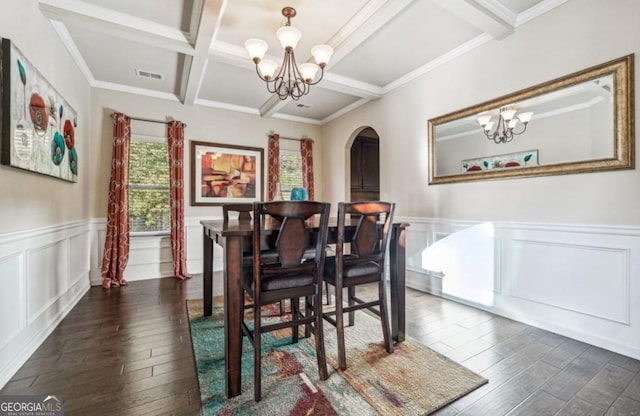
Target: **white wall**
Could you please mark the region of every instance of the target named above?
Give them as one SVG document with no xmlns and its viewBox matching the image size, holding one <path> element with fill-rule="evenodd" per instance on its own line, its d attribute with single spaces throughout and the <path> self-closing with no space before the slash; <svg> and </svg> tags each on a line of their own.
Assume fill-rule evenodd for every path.
<svg viewBox="0 0 640 416">
<path fill-rule="evenodd" d="M 179 103 L 136 95 L 97 89 L 93 91 L 92 111 L 95 115 L 91 133 L 99 145 L 94 159 L 98 164 L 94 185 L 93 212 L 97 218 L 106 218 L 107 208 L 107 194 L 110 172 L 112 130 L 111 113 L 118 111 L 133 117 L 161 120 L 173 118 L 188 124 L 185 130 L 185 162 L 190 160 L 190 140 L 239 145 L 263 148 L 266 166 L 268 132 L 273 131 L 284 137 L 299 138 L 305 136 L 314 139 L 314 164 L 317 164 L 317 177 L 322 177 L 320 127 L 271 118 L 264 118 L 254 115 L 215 109 L 201 106 L 185 106 Z M 221 214 L 221 209 L 217 207 L 189 206 L 189 190 L 191 186 L 187 162 L 185 173 L 185 217 L 209 218 Z M 166 137 L 166 127 L 160 124 L 132 121 L 132 134 L 148 134 Z M 283 149 L 292 146 L 299 148 L 299 142 L 282 140 Z M 316 181 L 316 190 L 321 196 L 323 185 L 322 181 Z"/>
<path fill-rule="evenodd" d="M 95 189 L 92 200 L 92 211 L 99 222 L 97 226 L 98 240 L 103 242 L 106 215 L 111 154 L 112 126 L 111 114 L 116 111 L 135 117 L 158 120 L 177 119 L 187 124 L 185 132 L 185 235 L 188 272 L 193 273 L 202 273 L 202 228 L 199 221 L 206 219 L 222 218 L 221 208 L 217 206 L 190 206 L 190 141 L 199 141 L 255 147 L 264 149 L 264 191 L 266 195 L 267 136 L 270 131 L 278 132 L 282 137 L 295 138 L 308 137 L 314 139 L 314 164 L 316 168 L 316 178 L 322 178 L 322 154 L 320 150 L 322 145 L 320 127 L 316 126 L 247 114 L 198 106 L 184 106 L 176 102 L 111 91 L 95 89 L 92 98 L 92 111 L 95 115 L 92 136 L 97 141 L 96 154 L 92 156 L 97 166 L 93 180 Z M 173 276 L 170 242 L 167 237 L 132 237 L 130 256 L 124 278 L 130 281 Z M 166 138 L 166 125 L 132 120 L 132 134 L 149 135 Z M 99 245 L 91 267 L 91 285 L 98 285 L 101 281 L 99 268 L 104 246 Z M 281 140 L 281 149 L 299 149 L 299 141 Z M 322 195 L 323 183 L 317 180 L 315 184 L 317 195 Z M 217 267 L 221 267 L 221 260 L 216 262 Z M 221 255 L 217 248 L 216 256 Z"/>
<path fill-rule="evenodd" d="M 0 385 L 7 381 L 88 288 L 88 281 L 99 283 L 111 150 L 111 112 L 120 111 L 133 116 L 156 119 L 175 118 L 187 123 L 186 139 L 266 148 L 266 132 L 273 130 L 286 137 L 308 136 L 317 140 L 314 148 L 317 198 L 334 203 L 348 198 L 348 144 L 363 126 L 372 126 L 381 138 L 381 198 L 397 201 L 397 217 L 413 224 L 408 230 L 409 276 L 412 285 L 437 290 L 446 296 L 639 358 L 640 289 L 638 285 L 640 206 L 639 170 L 428 186 L 427 123 L 429 119 L 640 50 L 639 2 L 632 0 L 573 0 L 516 29 L 516 33 L 502 40 L 491 42 L 355 111 L 321 127 L 195 106 L 121 93 L 90 89 L 34 0 L 11 0 L 9 9 L 0 14 L 0 36 L 10 37 L 78 112 L 80 122 L 77 138 L 80 171 L 78 183 L 73 184 L 0 166 L 0 284 Z M 132 243 L 131 280 L 167 275 L 166 242 L 159 239 Z M 220 208 L 186 206 L 188 271 L 201 272 L 201 220 L 220 216 Z M 435 252 L 444 246 L 451 257 L 460 256 L 463 270 L 443 265 L 444 279 L 428 274 Z M 164 128 L 146 123 L 133 124 L 134 133 L 163 135 Z M 461 243 L 454 235 L 469 228 L 476 244 Z M 492 237 L 476 232 L 473 226 L 487 222 L 494 230 Z M 557 296 L 578 285 L 584 276 L 585 284 L 579 293 Z M 476 300 L 465 287 L 476 287 L 487 297 Z M 446 242 L 429 249 L 439 239 Z M 500 57 L 500 63 L 486 57 Z"/>
<path fill-rule="evenodd" d="M 638 229 L 640 225 L 640 173 L 637 169 L 624 171 L 499 180 L 428 186 L 427 120 L 632 53 L 640 57 L 640 27 L 636 21 L 640 13 L 640 3 L 634 0 L 572 0 L 516 29 L 515 33 L 499 41 L 492 41 L 358 109 L 324 126 L 323 168 L 332 178 L 324 177 L 325 197 L 333 202 L 348 198 L 343 175 L 348 164 L 346 148 L 354 132 L 366 125 L 373 127 L 380 135 L 381 157 L 381 198 L 397 201 L 397 215 L 414 224 L 408 229 L 408 249 L 413 255 L 409 276 L 412 285 L 442 291 L 443 295 L 510 317 L 640 358 L 640 289 L 637 279 L 640 261 Z M 455 237 L 429 251 L 436 240 L 485 222 L 496 231 L 471 245 Z M 430 259 L 446 256 L 459 260 L 433 270 L 431 261 L 423 261 L 423 255 Z M 477 300 L 466 288 L 480 288 L 485 297 Z M 444 278 L 440 280 L 427 271 L 444 272 Z M 640 79 L 636 63 L 635 78 Z M 636 109 L 639 96 L 636 85 Z"/>
<path fill-rule="evenodd" d="M 79 160 L 78 183 L 71 183 L 6 167 L 0 166 L 0 282 L 3 288 L 0 297 L 0 386 L 5 384 L 89 288 L 89 284 L 101 284 L 100 269 L 104 240 L 110 170 L 112 129 L 111 112 L 118 111 L 137 117 L 163 120 L 174 118 L 187 123 L 185 157 L 188 167 L 190 139 L 266 148 L 267 133 L 272 130 L 286 137 L 320 139 L 320 127 L 197 106 L 191 107 L 159 99 L 92 89 L 60 41 L 50 22 L 39 12 L 37 0 L 11 0 L 0 16 L 0 37 L 10 38 L 78 113 L 79 123 L 76 138 Z M 172 271 L 168 238 L 132 239 L 131 255 L 125 277 L 134 280 L 171 276 Z M 202 243 L 200 220 L 222 215 L 219 207 L 192 207 L 188 206 L 190 179 L 186 168 L 186 214 L 189 270 L 195 273 L 201 271 Z M 166 126 L 133 121 L 132 132 L 164 137 Z M 322 170 L 319 148 L 320 140 L 316 140 L 315 154 L 319 176 Z M 297 147 L 297 142 L 282 141 L 283 148 Z M 321 192 L 322 182 L 315 186 Z"/>
<path fill-rule="evenodd" d="M 91 90 L 50 24 L 39 11 L 36 0 L 12 0 L 4 2 L 0 18 L 0 37 L 10 39 L 74 109 L 78 115 L 78 126 L 76 132 L 76 146 L 79 159 L 78 183 L 73 183 L 0 165 L 0 296 L 0 387 L 4 384 L 40 344 L 89 288 L 89 262 L 91 241 L 93 237 L 89 205 L 94 191 L 88 179 L 93 176 L 91 158 L 93 142 L 89 134 L 92 119 L 90 109 Z"/>
<path fill-rule="evenodd" d="M 593 0 L 573 0 L 518 28 L 514 34 L 500 41 L 493 41 L 457 59 L 394 91 L 377 101 L 364 106 L 330 123 L 323 129 L 324 145 L 324 172 L 335 172 L 332 182 L 326 184 L 326 196 L 335 201 L 347 195 L 342 178 L 345 164 L 345 145 L 353 131 L 364 125 L 371 125 L 380 134 L 382 193 L 397 201 L 400 215 L 480 220 L 518 220 L 569 223 L 639 225 L 640 189 L 636 185 L 640 176 L 639 170 L 457 184 L 427 186 L 427 123 L 429 119 L 631 53 L 640 51 L 640 28 L 633 23 L 640 10 L 640 4 L 632 0 L 620 0 L 610 3 Z M 610 201 L 625 202 L 616 205 L 615 212 L 611 210 Z M 500 63 L 486 57 L 500 57 Z"/>
<path fill-rule="evenodd" d="M 76 145 L 78 156 L 78 183 L 72 183 L 0 165 L 0 213 L 0 232 L 18 231 L 37 227 L 86 219 L 90 217 L 88 206 L 92 190 L 87 179 L 91 174 L 92 167 L 89 156 L 92 145 L 89 135 L 89 126 L 92 122 L 89 105 L 91 92 L 87 82 L 60 41 L 48 20 L 44 18 L 37 6 L 37 0 L 11 0 L 8 8 L 3 3 L 3 11 L 0 15 L 0 36 L 11 40 L 74 109 L 78 115 L 78 126 L 76 132 Z"/>
</svg>

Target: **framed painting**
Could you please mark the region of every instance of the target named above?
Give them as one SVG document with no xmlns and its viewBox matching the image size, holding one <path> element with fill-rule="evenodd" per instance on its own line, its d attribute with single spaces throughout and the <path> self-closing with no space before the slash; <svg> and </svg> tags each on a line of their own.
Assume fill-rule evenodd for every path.
<svg viewBox="0 0 640 416">
<path fill-rule="evenodd" d="M 508 169 L 537 166 L 539 165 L 538 156 L 538 149 L 530 150 L 486 157 L 462 160 L 461 165 L 462 171 L 463 173 L 489 170 Z"/>
<path fill-rule="evenodd" d="M 2 39 L 0 50 L 1 107 L 2 107 L 0 162 L 5 165 L 77 183 L 78 171 L 78 155 L 76 147 L 77 113 L 9 39 Z"/>
<path fill-rule="evenodd" d="M 263 195 L 264 149 L 260 148 L 196 141 L 191 141 L 191 205 L 221 205 L 225 203 L 232 203 L 262 201 Z"/>
</svg>

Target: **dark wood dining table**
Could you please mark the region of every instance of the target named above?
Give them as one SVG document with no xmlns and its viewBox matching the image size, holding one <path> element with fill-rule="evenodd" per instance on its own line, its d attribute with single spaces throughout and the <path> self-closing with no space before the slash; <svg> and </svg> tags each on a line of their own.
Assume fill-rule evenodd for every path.
<svg viewBox="0 0 640 416">
<path fill-rule="evenodd" d="M 241 372 L 242 338 L 241 322 L 243 318 L 241 278 L 243 259 L 243 254 L 246 250 L 247 244 L 251 244 L 253 232 L 253 225 L 251 221 L 231 220 L 227 222 L 221 220 L 201 221 L 203 228 L 203 282 L 204 316 L 211 316 L 213 308 L 213 253 L 214 243 L 223 247 L 224 257 L 223 280 L 225 369 L 225 395 L 229 398 L 241 395 Z M 394 341 L 402 342 L 405 338 L 405 231 L 409 224 L 398 222 L 393 224 L 391 239 L 389 249 L 390 279 L 390 300 L 392 335 Z M 335 243 L 337 232 L 337 220 L 330 221 L 328 243 Z M 347 229 L 355 229 L 355 223 L 347 225 Z"/>
</svg>

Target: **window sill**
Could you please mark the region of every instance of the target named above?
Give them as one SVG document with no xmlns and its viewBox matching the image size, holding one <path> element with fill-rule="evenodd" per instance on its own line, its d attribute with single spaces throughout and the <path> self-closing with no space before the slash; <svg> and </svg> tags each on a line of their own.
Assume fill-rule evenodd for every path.
<svg viewBox="0 0 640 416">
<path fill-rule="evenodd" d="M 163 236 L 170 237 L 170 231 L 144 231 L 142 232 L 130 232 L 130 237 L 156 237 Z"/>
</svg>

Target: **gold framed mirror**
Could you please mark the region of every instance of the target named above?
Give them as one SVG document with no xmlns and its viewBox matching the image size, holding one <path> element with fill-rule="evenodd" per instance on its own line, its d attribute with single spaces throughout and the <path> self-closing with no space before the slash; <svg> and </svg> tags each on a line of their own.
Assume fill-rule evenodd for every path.
<svg viewBox="0 0 640 416">
<path fill-rule="evenodd" d="M 581 173 L 634 168 L 634 55 L 632 54 L 557 79 L 429 120 L 429 184 L 440 184 L 495 179 Z"/>
</svg>

